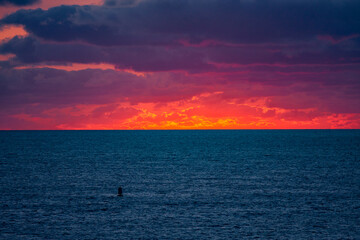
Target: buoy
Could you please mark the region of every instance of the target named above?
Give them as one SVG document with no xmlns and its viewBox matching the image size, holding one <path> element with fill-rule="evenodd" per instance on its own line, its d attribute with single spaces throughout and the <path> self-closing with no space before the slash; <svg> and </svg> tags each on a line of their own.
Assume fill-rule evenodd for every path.
<svg viewBox="0 0 360 240">
<path fill-rule="evenodd" d="M 118 189 L 118 196 L 122 196 L 122 188 L 120 186 Z"/>
</svg>

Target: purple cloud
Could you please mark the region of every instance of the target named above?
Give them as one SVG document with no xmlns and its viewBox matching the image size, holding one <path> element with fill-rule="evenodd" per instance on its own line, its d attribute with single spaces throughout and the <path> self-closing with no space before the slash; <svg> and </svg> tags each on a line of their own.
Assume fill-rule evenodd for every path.
<svg viewBox="0 0 360 240">
<path fill-rule="evenodd" d="M 52 8 L 48 10 L 21 10 L 2 19 L 2 24 L 19 24 L 24 25 L 26 30 L 42 39 L 57 41 L 81 41 L 99 45 L 173 45 L 183 39 L 196 43 L 209 39 L 234 43 L 252 43 L 282 42 L 314 39 L 319 35 L 326 35 L 338 38 L 360 33 L 359 21 L 360 1 L 348 1 L 344 2 L 336 1 L 258 1 L 210 0 L 187 1 L 167 0 L 153 0 L 151 1 L 140 1 L 137 5 L 109 7 L 112 1 L 102 6 L 63 6 Z"/>
</svg>

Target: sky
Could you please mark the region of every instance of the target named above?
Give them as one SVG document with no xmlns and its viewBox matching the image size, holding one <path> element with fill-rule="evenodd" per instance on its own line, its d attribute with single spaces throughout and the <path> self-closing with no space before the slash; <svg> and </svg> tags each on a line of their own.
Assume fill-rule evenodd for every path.
<svg viewBox="0 0 360 240">
<path fill-rule="evenodd" d="M 360 129 L 360 1 L 356 0 L 0 0 L 0 130 L 85 129 Z"/>
</svg>

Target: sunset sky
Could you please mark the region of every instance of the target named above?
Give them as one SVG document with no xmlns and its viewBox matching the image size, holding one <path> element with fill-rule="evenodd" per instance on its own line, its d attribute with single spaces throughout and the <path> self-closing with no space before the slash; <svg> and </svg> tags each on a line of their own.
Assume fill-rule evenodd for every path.
<svg viewBox="0 0 360 240">
<path fill-rule="evenodd" d="M 97 0 L 0 0 L 0 129 L 246 129 L 283 129 L 360 128 L 360 0 Z"/>
</svg>

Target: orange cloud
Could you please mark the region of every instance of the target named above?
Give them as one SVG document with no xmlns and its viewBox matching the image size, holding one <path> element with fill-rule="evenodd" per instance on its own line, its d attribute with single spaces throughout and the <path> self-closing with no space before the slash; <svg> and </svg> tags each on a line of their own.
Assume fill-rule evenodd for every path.
<svg viewBox="0 0 360 240">
<path fill-rule="evenodd" d="M 70 71 L 79 71 L 89 69 L 110 70 L 115 70 L 117 71 L 129 73 L 139 77 L 144 77 L 146 73 L 140 72 L 138 72 L 131 69 L 117 69 L 113 64 L 101 63 L 88 64 L 74 63 L 70 63 L 72 64 L 62 65 L 28 65 L 16 67 L 14 69 L 20 70 L 25 69 L 31 69 L 38 68 L 36 69 L 46 68 L 50 68 L 59 70 Z M 16 55 L 10 54 L 6 55 L 0 55 L 0 61 L 2 56 L 6 60 Z"/>
<path fill-rule="evenodd" d="M 13 54 L 0 54 L 0 61 L 6 61 L 16 56 Z"/>
<path fill-rule="evenodd" d="M 23 26 L 13 25 L 6 25 L 0 28 L 0 42 L 8 40 L 16 36 L 24 37 L 28 35 L 28 34 L 25 30 Z"/>
<path fill-rule="evenodd" d="M 302 120 L 296 120 L 283 115 L 286 113 L 291 114 L 294 110 L 274 108 L 266 108 L 264 103 L 267 100 L 261 99 L 250 104 L 246 102 L 242 104 L 236 104 L 226 101 L 222 101 L 218 98 L 219 102 L 208 105 L 207 100 L 214 97 L 219 97 L 222 94 L 216 92 L 202 94 L 193 97 L 189 100 L 185 101 L 176 101 L 163 105 L 159 105 L 152 103 L 143 103 L 135 105 L 124 104 L 138 111 L 134 116 L 109 124 L 85 124 L 82 129 L 285 129 L 292 128 L 296 129 L 339 128 L 360 128 L 360 114 L 345 114 L 334 116 L 333 114 Z M 301 113 L 307 114 L 314 110 L 308 109 L 300 110 Z M 270 111 L 274 111 L 273 115 L 265 115 Z M 108 115 L 112 115 L 109 111 Z M 353 118 L 357 118 L 355 122 Z M 72 127 L 68 126 L 69 130 Z M 65 127 L 59 125 L 58 127 Z"/>
<path fill-rule="evenodd" d="M 240 104 L 235 104 L 224 101 L 220 101 L 216 106 L 207 105 L 206 101 L 199 101 L 200 95 L 192 99 L 185 101 L 176 101 L 160 106 L 154 103 L 141 103 L 136 105 L 132 105 L 128 103 L 96 105 L 78 105 L 73 107 L 57 108 L 47 110 L 42 112 L 41 115 L 21 114 L 13 115 L 13 119 L 19 119 L 31 123 L 30 127 L 34 128 L 34 124 L 39 126 L 38 129 L 122 129 L 317 129 L 340 128 L 360 128 L 360 114 L 329 114 L 307 119 L 300 119 L 284 117 L 283 113 L 290 113 L 295 110 L 281 109 L 276 109 L 272 115 L 265 115 L 262 108 L 259 112 L 259 105 L 248 106 L 248 103 Z M 210 98 L 217 94 L 211 94 L 204 98 Z M 305 114 L 311 110 L 304 110 Z"/>
<path fill-rule="evenodd" d="M 70 71 L 78 71 L 88 69 L 92 69 L 111 70 L 115 70 L 115 66 L 111 64 L 103 64 L 105 63 L 99 64 L 81 64 L 73 63 L 75 64 L 61 65 L 32 65 L 16 67 L 13 69 L 19 69 L 17 70 L 24 69 L 43 68 L 49 68 L 61 70 Z"/>
</svg>

